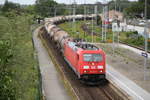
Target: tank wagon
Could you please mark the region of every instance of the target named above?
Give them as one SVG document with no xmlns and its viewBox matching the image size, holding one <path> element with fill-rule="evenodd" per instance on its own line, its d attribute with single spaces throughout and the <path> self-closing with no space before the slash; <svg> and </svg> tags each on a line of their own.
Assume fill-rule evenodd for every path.
<svg viewBox="0 0 150 100">
<path fill-rule="evenodd" d="M 87 83 L 92 83 L 96 84 L 100 82 L 105 79 L 106 68 L 105 59 L 105 55 L 104 51 L 93 45 L 89 44 L 85 42 L 75 41 L 76 40 L 71 37 L 70 38 L 69 34 L 55 25 L 56 23 L 60 23 L 64 21 L 72 20 L 73 16 L 62 16 L 51 18 L 45 20 L 45 28 L 47 31 L 47 33 L 51 40 L 55 43 L 57 48 L 59 49 L 67 63 L 68 63 L 77 76 L 78 78 Z M 74 19 L 81 20 L 86 16 L 80 15 L 74 17 L 76 18 Z M 92 16 L 87 17 L 90 19 L 91 17 Z"/>
</svg>

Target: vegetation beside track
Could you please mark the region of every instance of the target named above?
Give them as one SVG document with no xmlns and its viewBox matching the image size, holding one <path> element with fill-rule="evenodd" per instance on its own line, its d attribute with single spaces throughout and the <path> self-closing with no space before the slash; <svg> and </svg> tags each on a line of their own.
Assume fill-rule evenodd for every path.
<svg viewBox="0 0 150 100">
<path fill-rule="evenodd" d="M 72 22 L 67 22 L 57 25 L 67 32 L 73 37 L 76 38 L 80 38 L 84 39 L 89 42 L 93 41 L 92 40 L 92 38 L 91 34 L 86 34 L 82 28 L 81 29 L 82 25 L 83 25 L 87 23 L 89 23 L 91 26 L 90 22 L 92 21 L 85 21 L 87 22 L 83 21 L 76 21 L 76 34 L 74 31 L 75 29 Z M 93 36 L 94 42 L 97 42 L 101 40 L 101 37 L 95 35 Z M 98 32 L 101 30 L 97 29 L 97 35 L 98 33 Z"/>
<path fill-rule="evenodd" d="M 35 58 L 34 50 L 32 42 L 32 34 L 30 28 L 31 24 L 33 24 L 32 20 L 32 16 L 27 14 L 17 15 L 12 12 L 11 11 L 9 17 L 8 17 L 1 15 L 0 16 L 0 100 L 39 100 L 41 95 L 40 94 L 39 90 L 40 86 L 38 64 Z"/>
<path fill-rule="evenodd" d="M 72 36 L 76 38 L 80 38 L 84 39 L 89 42 L 92 42 L 92 35 L 90 34 L 88 34 L 85 32 L 84 31 L 81 27 L 82 25 L 86 24 L 90 31 L 92 28 L 91 21 L 77 21 L 76 24 L 76 34 L 74 31 L 74 27 L 72 26 L 72 22 L 66 22 L 59 25 L 59 27 L 60 27 L 64 30 L 66 31 Z M 144 49 L 144 42 L 145 40 L 143 36 L 139 36 L 137 32 L 120 32 L 119 37 L 119 41 L 133 46 L 139 47 Z M 95 26 L 93 27 L 93 31 L 95 34 L 93 37 L 93 42 L 102 42 L 101 34 L 102 30 L 102 28 L 97 26 Z M 108 29 L 107 34 L 107 38 L 106 42 L 111 43 L 113 39 L 112 40 L 113 36 L 113 33 L 111 29 Z M 117 42 L 118 37 L 118 33 L 116 31 L 114 34 L 115 38 L 115 42 Z M 148 44 L 148 48 L 150 51 L 150 40 L 149 38 Z"/>
<path fill-rule="evenodd" d="M 48 43 L 49 41 L 47 37 L 46 39 L 46 32 L 45 28 L 42 27 L 41 30 L 42 31 L 38 33 L 40 34 L 38 35 L 42 42 L 44 46 L 47 50 L 50 57 L 52 61 L 55 66 L 56 69 L 59 73 L 60 79 L 62 83 L 63 83 L 65 88 L 68 93 L 72 98 L 72 100 L 78 100 L 78 97 L 75 92 L 74 89 L 73 89 L 71 84 L 65 75 L 63 69 L 62 69 L 60 64 L 55 57 L 52 51 L 50 46 L 48 45 L 53 45 Z"/>
<path fill-rule="evenodd" d="M 50 39 L 47 34 L 44 31 L 39 34 L 39 35 L 42 41 L 54 63 L 57 70 L 58 71 L 60 72 L 60 78 L 64 84 L 67 90 L 72 97 L 73 100 L 77 100 L 81 99 L 86 100 L 94 100 L 101 97 L 101 99 L 107 100 L 108 98 L 114 100 L 118 99 L 121 100 L 130 100 L 128 95 L 125 93 L 124 93 L 119 89 L 110 83 L 104 84 L 106 85 L 97 86 L 91 87 L 93 86 L 88 86 L 82 83 L 80 83 L 80 81 L 75 78 L 77 76 L 74 76 L 71 70 L 68 65 L 65 66 L 62 62 L 65 60 L 61 61 L 60 59 L 64 59 L 60 57 L 57 55 L 61 55 L 56 50 L 54 46 L 55 45 Z M 68 68 L 69 70 L 67 70 Z"/>
</svg>

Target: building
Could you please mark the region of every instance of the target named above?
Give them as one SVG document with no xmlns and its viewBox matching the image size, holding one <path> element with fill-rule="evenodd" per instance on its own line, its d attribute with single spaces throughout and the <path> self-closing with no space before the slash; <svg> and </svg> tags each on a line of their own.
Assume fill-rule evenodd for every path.
<svg viewBox="0 0 150 100">
<path fill-rule="evenodd" d="M 108 14 L 109 18 L 108 16 L 109 20 L 109 22 L 111 22 L 116 19 L 121 21 L 122 22 L 124 18 L 123 13 L 113 10 L 109 11 Z M 104 14 L 102 12 L 101 17 L 103 21 L 104 19 Z"/>
</svg>

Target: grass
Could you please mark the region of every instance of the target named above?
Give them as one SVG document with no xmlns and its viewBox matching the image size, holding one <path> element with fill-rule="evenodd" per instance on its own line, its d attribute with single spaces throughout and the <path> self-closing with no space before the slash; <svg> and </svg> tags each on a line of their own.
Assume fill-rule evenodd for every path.
<svg viewBox="0 0 150 100">
<path fill-rule="evenodd" d="M 90 30 L 92 29 L 91 21 L 76 21 L 75 25 L 76 27 L 76 32 L 79 32 L 77 33 L 73 32 L 75 31 L 75 27 L 73 27 L 73 23 L 71 22 L 66 22 L 59 25 L 59 27 L 60 27 L 71 35 L 72 37 L 77 38 L 82 38 L 86 40 L 88 42 L 92 42 L 92 35 L 90 34 L 85 33 L 83 29 L 80 27 L 84 24 L 88 24 L 87 25 Z M 96 34 L 96 35 L 93 36 L 93 42 L 101 42 L 102 40 L 101 36 L 102 28 L 95 26 L 94 25 L 93 29 Z M 112 41 L 112 40 L 111 37 L 112 39 L 112 34 L 111 30 L 108 30 L 107 35 L 107 42 Z"/>
<path fill-rule="evenodd" d="M 89 42 L 92 42 L 92 35 L 90 34 L 85 33 L 83 29 L 81 27 L 83 24 L 90 23 L 88 24 L 87 25 L 90 30 L 92 30 L 92 26 L 91 21 L 76 21 L 75 26 L 76 26 L 76 34 L 75 31 L 75 27 L 73 27 L 73 23 L 71 22 L 66 22 L 59 25 L 59 27 L 60 27 L 67 32 L 73 37 L 76 38 L 80 38 L 84 39 Z M 142 36 L 134 37 L 135 36 L 138 34 L 135 32 L 120 32 L 119 35 L 119 40 L 125 43 L 135 46 L 139 47 L 144 48 L 144 38 Z M 102 28 L 97 26 L 95 26 L 94 25 L 93 30 L 96 34 L 93 38 L 93 42 L 102 42 L 102 36 L 101 38 L 102 32 Z M 111 29 L 108 29 L 107 31 L 107 35 L 106 42 L 111 43 L 112 43 L 112 41 L 113 33 Z M 118 33 L 116 32 L 114 32 L 114 37 L 116 38 L 114 38 L 117 43 L 118 40 Z M 150 51 L 150 38 L 148 41 L 148 48 Z M 77 34 L 78 31 L 79 34 Z"/>
<path fill-rule="evenodd" d="M 14 87 L 15 95 L 15 100 L 36 100 L 38 99 L 40 83 L 39 85 L 39 77 L 38 64 L 36 60 L 35 58 L 34 60 L 34 50 L 32 42 L 32 36 L 30 28 L 30 26 L 32 23 L 32 16 L 26 15 L 22 15 L 11 19 L 6 18 L 8 17 L 0 16 L 0 40 L 10 40 L 11 42 L 11 48 L 13 56 L 10 60 L 11 60 L 9 66 L 8 64 L 8 68 L 12 74 L 11 78 L 12 82 L 10 84 Z M 11 99 L 10 97 L 9 99 Z"/>
</svg>

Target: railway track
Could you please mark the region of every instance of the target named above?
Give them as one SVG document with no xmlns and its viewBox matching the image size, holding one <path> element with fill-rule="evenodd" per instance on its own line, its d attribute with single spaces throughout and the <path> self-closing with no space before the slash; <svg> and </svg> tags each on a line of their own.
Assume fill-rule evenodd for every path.
<svg viewBox="0 0 150 100">
<path fill-rule="evenodd" d="M 80 80 L 78 80 L 76 75 L 75 74 L 71 69 L 67 63 L 65 62 L 63 57 L 60 53 L 58 49 L 57 47 L 56 49 L 55 43 L 51 40 L 46 32 L 45 28 L 41 28 L 41 29 L 39 33 L 40 39 L 41 37 L 42 42 L 46 43 L 44 44 L 49 52 L 51 52 L 52 55 L 53 53 L 53 58 L 51 59 L 55 59 L 56 63 L 58 64 L 59 68 L 62 72 L 63 74 L 61 75 L 64 75 L 68 81 L 70 83 L 73 90 L 73 91 L 77 97 L 76 98 L 76 99 L 81 100 L 130 100 L 128 96 L 129 95 L 127 95 L 123 93 L 113 85 L 110 83 L 104 84 L 106 85 L 96 86 L 89 86 L 81 83 Z"/>
<path fill-rule="evenodd" d="M 87 25 L 83 24 L 82 26 L 81 24 L 81 29 L 83 29 L 83 31 L 89 35 L 91 35 L 92 32 L 91 31 L 88 27 Z M 124 44 L 131 47 L 144 51 L 145 51 L 145 49 L 141 47 L 136 46 L 125 43 L 126 42 L 119 41 L 119 43 Z M 94 31 L 94 35 L 96 36 L 100 36 L 101 35 L 97 35 Z M 150 53 L 150 51 L 147 52 Z"/>
<path fill-rule="evenodd" d="M 145 49 L 140 47 L 128 44 L 124 42 L 119 41 L 119 43 L 124 44 L 131 47 L 144 51 L 145 51 Z M 150 53 L 150 51 L 147 52 Z"/>
<path fill-rule="evenodd" d="M 89 35 L 91 35 L 92 34 L 92 30 L 88 28 L 89 27 L 85 24 L 83 24 L 82 26 L 81 24 L 81 29 L 86 33 Z M 101 36 L 99 35 L 95 32 L 93 32 L 94 37 L 95 36 Z"/>
</svg>

